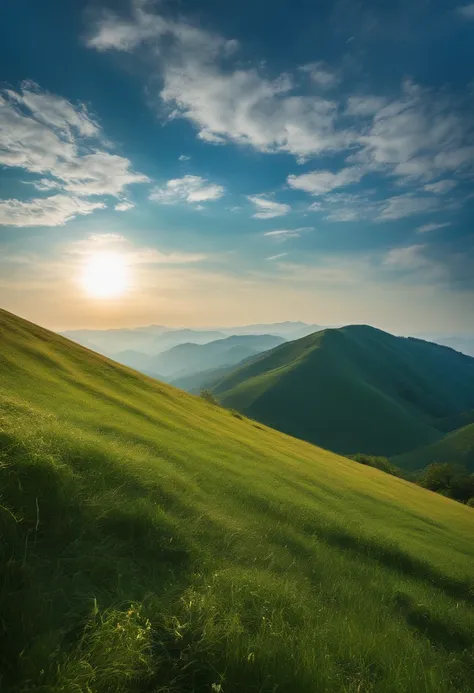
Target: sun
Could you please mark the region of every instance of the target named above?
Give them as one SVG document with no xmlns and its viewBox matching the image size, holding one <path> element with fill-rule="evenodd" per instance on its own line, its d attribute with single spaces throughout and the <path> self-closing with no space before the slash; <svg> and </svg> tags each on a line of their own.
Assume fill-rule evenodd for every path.
<svg viewBox="0 0 474 693">
<path fill-rule="evenodd" d="M 103 252 L 93 254 L 88 258 L 84 266 L 81 280 L 81 284 L 86 293 L 93 298 L 102 299 L 109 299 L 122 296 L 128 289 L 130 285 L 129 269 L 124 256 L 119 253 Z"/>
</svg>

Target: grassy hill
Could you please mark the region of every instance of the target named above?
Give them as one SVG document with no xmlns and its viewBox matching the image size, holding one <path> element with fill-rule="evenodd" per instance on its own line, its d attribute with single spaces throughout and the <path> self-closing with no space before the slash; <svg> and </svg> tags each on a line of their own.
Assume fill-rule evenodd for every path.
<svg viewBox="0 0 474 693">
<path fill-rule="evenodd" d="M 0 688 L 9 693 L 188 693 L 194 692 L 250 693 L 291 692 L 302 693 L 469 693 L 473 685 L 474 582 L 472 573 L 474 510 L 398 479 L 291 438 L 132 371 L 6 312 L 0 314 Z"/>
<path fill-rule="evenodd" d="M 281 346 L 254 359 L 220 380 L 213 390 L 224 405 L 238 410 L 270 426 L 340 453 L 349 454 L 360 452 L 378 455 L 393 455 L 435 442 L 443 436 L 436 422 L 474 406 L 474 360 L 451 349 L 417 339 L 399 338 L 368 326 L 350 326 L 338 329 L 329 329 Z"/>
<path fill-rule="evenodd" d="M 434 462 L 438 462 L 458 464 L 465 466 L 469 471 L 474 472 L 474 424 L 470 424 L 448 434 L 439 441 L 433 444 L 393 458 L 393 463 L 407 470 L 419 470 Z"/>
</svg>

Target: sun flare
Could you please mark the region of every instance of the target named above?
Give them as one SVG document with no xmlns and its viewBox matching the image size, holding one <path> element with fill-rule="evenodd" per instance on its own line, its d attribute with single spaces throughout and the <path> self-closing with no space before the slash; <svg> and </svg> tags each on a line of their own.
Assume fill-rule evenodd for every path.
<svg viewBox="0 0 474 693">
<path fill-rule="evenodd" d="M 119 253 L 114 253 L 104 252 L 95 254 L 88 259 L 85 264 L 81 279 L 82 286 L 87 294 L 94 298 L 106 299 L 119 297 L 125 293 L 129 287 L 130 283 L 129 270 L 126 262 L 124 256 Z"/>
</svg>

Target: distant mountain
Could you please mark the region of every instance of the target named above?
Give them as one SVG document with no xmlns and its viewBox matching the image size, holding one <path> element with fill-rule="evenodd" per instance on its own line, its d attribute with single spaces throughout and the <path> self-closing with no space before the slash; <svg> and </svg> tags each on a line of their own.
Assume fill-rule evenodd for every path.
<svg viewBox="0 0 474 693">
<path fill-rule="evenodd" d="M 266 323 L 242 326 L 237 326 L 225 328 L 219 328 L 219 330 L 228 334 L 242 335 L 259 334 L 268 334 L 280 336 L 287 340 L 292 340 L 300 338 L 324 329 L 323 327 L 313 324 L 309 324 L 299 321 L 295 322 L 289 321 L 284 322 L 265 324 Z"/>
<path fill-rule="evenodd" d="M 209 329 L 172 328 L 161 325 L 152 325 L 143 327 L 99 330 L 70 330 L 60 333 L 65 337 L 105 355 L 117 358 L 118 353 L 132 351 L 152 355 L 159 354 L 177 345 L 187 343 L 204 344 L 231 336 L 260 335 L 271 335 L 280 337 L 285 340 L 297 339 L 324 328 L 300 322 L 281 322 L 283 323 L 261 324 Z"/>
<path fill-rule="evenodd" d="M 273 348 L 283 343 L 284 339 L 280 337 L 271 335 L 235 335 L 230 337 L 213 341 L 203 345 L 191 343 L 186 343 L 175 346 L 169 350 L 147 360 L 146 366 L 147 372 L 151 373 L 155 372 L 167 378 L 175 378 L 225 366 L 235 365 L 247 358 Z"/>
<path fill-rule="evenodd" d="M 346 454 L 361 452 L 384 455 L 396 455 L 438 441 L 443 435 L 436 422 L 474 407 L 474 360 L 451 349 L 417 339 L 397 337 L 368 326 L 358 325 L 335 329 L 327 329 L 299 340 L 282 345 L 251 360 L 222 379 L 212 388 L 224 405 L 238 410 L 266 424 L 334 451 Z"/>
<path fill-rule="evenodd" d="M 403 455 L 396 456 L 392 458 L 393 463 L 402 468 L 409 470 L 420 470 L 430 464 L 435 462 L 457 464 L 465 466 L 470 472 L 474 472 L 474 423 L 468 425 L 453 431 L 437 442 L 412 451 Z"/>
<path fill-rule="evenodd" d="M 74 330 L 60 333 L 64 336 L 82 345 L 106 355 L 116 357 L 118 353 L 133 351 L 151 355 L 155 355 L 167 350 L 179 344 L 190 342 L 197 344 L 204 344 L 227 336 L 224 333 L 216 330 L 173 329 L 160 326 L 150 326 L 146 328 L 102 330 Z"/>
<path fill-rule="evenodd" d="M 147 374 L 154 371 L 153 363 L 156 358 L 156 356 L 133 350 L 124 350 L 113 355 L 115 361 L 139 371 Z"/>
</svg>

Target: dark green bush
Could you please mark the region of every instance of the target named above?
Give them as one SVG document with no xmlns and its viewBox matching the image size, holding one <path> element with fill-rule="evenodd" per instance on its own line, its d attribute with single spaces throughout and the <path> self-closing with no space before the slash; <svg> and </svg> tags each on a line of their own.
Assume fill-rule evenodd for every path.
<svg viewBox="0 0 474 693">
<path fill-rule="evenodd" d="M 350 456 L 350 458 L 359 463 L 376 468 L 389 474 L 400 477 L 403 477 L 402 471 L 395 465 L 390 462 L 387 457 L 380 456 L 376 456 L 360 453 Z"/>
<path fill-rule="evenodd" d="M 202 389 L 200 393 L 200 397 L 209 403 L 214 405 L 218 405 L 219 403 L 213 394 L 209 389 Z"/>
<path fill-rule="evenodd" d="M 464 466 L 447 463 L 433 463 L 426 468 L 418 479 L 418 483 L 422 486 L 436 492 L 441 493 L 463 503 L 467 503 L 474 495 L 474 474 L 470 474 Z"/>
</svg>

